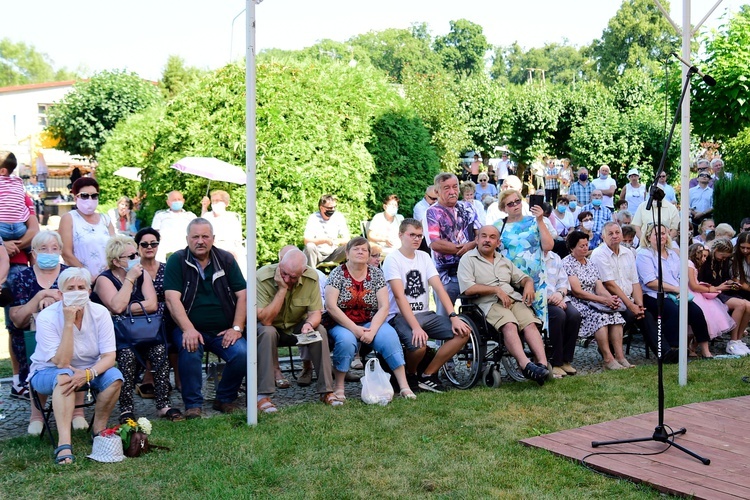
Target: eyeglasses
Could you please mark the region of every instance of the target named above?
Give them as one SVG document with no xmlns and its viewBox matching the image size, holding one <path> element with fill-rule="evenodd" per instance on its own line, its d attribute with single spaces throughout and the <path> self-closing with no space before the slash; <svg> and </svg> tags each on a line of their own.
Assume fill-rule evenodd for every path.
<svg viewBox="0 0 750 500">
<path fill-rule="evenodd" d="M 523 202 L 519 199 L 516 200 L 508 202 L 505 203 L 505 206 L 510 207 L 514 207 L 519 205 Z"/>
<path fill-rule="evenodd" d="M 330 207 L 323 206 L 321 207 L 327 210 L 335 210 L 336 208 L 335 204 L 334 206 Z"/>
<path fill-rule="evenodd" d="M 421 239 L 423 236 L 423 234 L 421 233 L 406 233 L 406 236 L 412 239 Z"/>
<path fill-rule="evenodd" d="M 138 255 L 137 253 L 133 253 L 129 255 L 125 255 L 118 257 L 121 259 L 135 260 L 134 259 L 139 256 Z"/>
<path fill-rule="evenodd" d="M 427 198 L 433 202 L 437 201 L 438 199 L 437 197 L 433 197 L 428 195 Z"/>
<path fill-rule="evenodd" d="M 666 174 L 662 174 L 658 177 L 662 178 L 666 178 L 667 177 Z"/>
<path fill-rule="evenodd" d="M 699 179 L 701 177 L 707 178 L 711 176 L 710 175 L 706 173 L 702 173 L 698 175 Z"/>
<path fill-rule="evenodd" d="M 86 200 L 90 199 L 94 200 L 98 200 L 99 198 L 99 193 L 78 193 L 76 196 L 81 199 Z"/>
<path fill-rule="evenodd" d="M 140 242 L 140 247 L 145 249 L 146 248 L 155 248 L 159 246 L 159 241 L 155 241 L 151 242 Z"/>
</svg>

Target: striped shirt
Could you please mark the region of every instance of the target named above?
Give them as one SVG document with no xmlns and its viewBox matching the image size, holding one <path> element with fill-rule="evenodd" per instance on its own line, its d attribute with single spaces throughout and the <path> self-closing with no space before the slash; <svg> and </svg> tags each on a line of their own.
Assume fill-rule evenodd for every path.
<svg viewBox="0 0 750 500">
<path fill-rule="evenodd" d="M 14 176 L 0 176 L 0 197 L 3 201 L 0 205 L 0 222 L 7 223 L 25 223 L 28 219 L 30 215 L 29 210 L 25 202 L 26 194 L 22 179 Z"/>
</svg>

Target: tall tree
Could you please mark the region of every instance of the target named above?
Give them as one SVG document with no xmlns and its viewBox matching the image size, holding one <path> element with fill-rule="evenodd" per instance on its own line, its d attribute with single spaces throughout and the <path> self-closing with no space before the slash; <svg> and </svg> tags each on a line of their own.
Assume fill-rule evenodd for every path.
<svg viewBox="0 0 750 500">
<path fill-rule="evenodd" d="M 484 156 L 494 153 L 494 148 L 504 143 L 504 139 L 509 132 L 509 125 L 510 103 L 507 90 L 497 82 L 492 80 L 485 74 L 478 74 L 460 80 L 456 85 L 456 93 L 459 99 L 463 117 L 462 118 L 471 140 L 471 148 L 482 152 Z"/>
<path fill-rule="evenodd" d="M 48 130 L 52 137 L 59 139 L 58 148 L 78 155 L 95 156 L 104 144 L 108 136 L 120 120 L 145 109 L 161 100 L 161 95 L 156 85 L 142 79 L 135 74 L 118 71 L 104 71 L 94 76 L 88 81 L 80 82 L 50 111 Z"/>
<path fill-rule="evenodd" d="M 642 68 L 649 74 L 657 70 L 660 61 L 664 60 L 672 51 L 679 48 L 679 41 L 671 25 L 652 0 L 624 0 L 622 6 L 609 22 L 600 39 L 593 42 L 592 46 L 593 56 L 597 64 L 600 77 L 605 83 L 611 83 L 628 68 Z M 668 1 L 661 1 L 667 11 L 669 7 Z"/>
<path fill-rule="evenodd" d="M 450 31 L 446 35 L 436 37 L 433 43 L 434 50 L 440 57 L 445 68 L 457 74 L 464 75 L 469 75 L 482 72 L 484 68 L 484 58 L 486 53 L 490 48 L 481 26 L 465 19 L 450 21 Z"/>
<path fill-rule="evenodd" d="M 67 80 L 74 79 L 76 75 L 64 68 L 55 70 L 51 59 L 46 54 L 38 52 L 33 46 L 20 42 L 13 43 L 9 38 L 3 38 L 0 42 L 0 86 L 21 85 L 25 84 Z"/>
<path fill-rule="evenodd" d="M 436 53 L 431 49 L 429 36 L 426 32 L 426 25 L 422 24 L 411 29 L 389 29 L 379 32 L 371 32 L 351 38 L 350 42 L 366 51 L 373 65 L 386 72 L 396 83 L 401 83 L 404 69 L 408 66 L 418 73 L 430 74 L 442 69 L 440 59 Z"/>
<path fill-rule="evenodd" d="M 203 72 L 199 69 L 195 67 L 186 66 L 184 59 L 176 55 L 170 55 L 162 72 L 162 77 L 159 83 L 160 87 L 166 98 L 173 97 L 180 92 L 191 83 L 199 78 Z"/>
<path fill-rule="evenodd" d="M 567 44 L 548 43 L 540 48 L 532 48 L 525 51 L 515 42 L 510 46 L 505 48 L 501 47 L 496 48 L 491 71 L 492 78 L 499 79 L 506 77 L 508 82 L 518 84 L 528 82 L 530 71 L 534 81 L 541 80 L 543 75 L 545 82 L 567 84 L 590 79 L 591 70 L 590 63 L 587 59 L 585 48 L 579 49 Z"/>
<path fill-rule="evenodd" d="M 750 6 L 745 5 L 706 42 L 706 72 L 710 74 L 717 80 L 718 84 L 712 87 L 708 87 L 696 78 L 692 81 L 696 86 L 691 115 L 697 133 L 702 137 L 720 139 L 732 137 L 750 125 L 750 43 Z"/>
</svg>

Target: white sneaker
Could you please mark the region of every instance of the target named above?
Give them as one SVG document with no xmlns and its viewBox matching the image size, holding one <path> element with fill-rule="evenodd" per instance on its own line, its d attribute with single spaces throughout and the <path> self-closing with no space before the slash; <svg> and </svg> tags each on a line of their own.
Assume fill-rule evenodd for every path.
<svg viewBox="0 0 750 500">
<path fill-rule="evenodd" d="M 43 422 L 39 421 L 32 421 L 29 425 L 27 430 L 27 434 L 34 436 L 38 436 L 42 434 L 43 428 Z"/>
<path fill-rule="evenodd" d="M 731 340 L 727 343 L 726 352 L 731 355 L 742 356 L 747 356 L 749 353 L 744 350 L 741 344 L 745 344 L 743 342 L 736 340 Z M 747 346 L 744 347 L 747 349 Z"/>
<path fill-rule="evenodd" d="M 72 419 L 72 426 L 74 430 L 87 430 L 89 427 L 89 425 L 85 418 L 80 416 L 78 416 Z"/>
</svg>

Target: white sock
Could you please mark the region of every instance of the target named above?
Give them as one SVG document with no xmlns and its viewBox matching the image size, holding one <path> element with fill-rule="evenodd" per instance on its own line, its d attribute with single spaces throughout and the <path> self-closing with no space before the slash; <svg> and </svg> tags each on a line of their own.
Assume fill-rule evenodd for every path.
<svg viewBox="0 0 750 500">
<path fill-rule="evenodd" d="M 270 398 L 271 395 L 269 394 L 258 394 L 257 399 L 258 402 L 262 400 L 264 398 Z"/>
<path fill-rule="evenodd" d="M 16 389 L 20 389 L 21 387 L 19 374 L 14 374 L 13 377 L 13 385 Z"/>
</svg>

